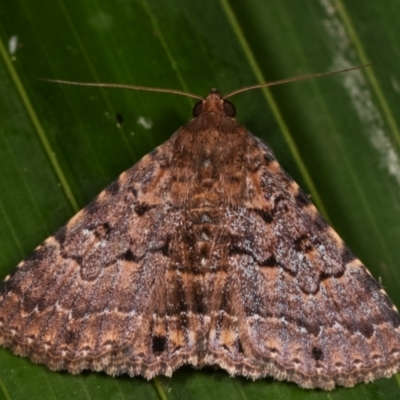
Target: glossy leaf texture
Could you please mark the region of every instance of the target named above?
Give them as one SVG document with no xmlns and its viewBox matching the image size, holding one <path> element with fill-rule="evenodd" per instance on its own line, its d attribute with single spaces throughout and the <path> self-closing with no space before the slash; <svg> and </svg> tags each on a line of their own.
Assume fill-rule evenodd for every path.
<svg viewBox="0 0 400 400">
<path fill-rule="evenodd" d="M 192 100 L 173 95 L 112 89 L 88 88 L 58 85 L 38 80 L 48 78 L 90 82 L 110 82 L 180 89 L 205 96 L 213 86 L 225 93 L 244 86 L 298 75 L 344 68 L 373 61 L 375 66 L 345 74 L 244 93 L 232 98 L 238 111 L 237 119 L 253 133 L 269 142 L 281 164 L 306 191 L 352 249 L 382 283 L 393 301 L 400 307 L 400 115 L 399 111 L 400 84 L 399 17 L 397 1 L 376 2 L 321 0 L 310 2 L 246 0 L 165 1 L 157 0 L 43 0 L 39 3 L 27 0 L 1 0 L 0 12 L 0 278 L 4 278 L 22 259 L 126 169 L 171 136 L 173 132 L 191 118 Z M 110 399 L 306 399 L 394 399 L 400 397 L 399 380 L 395 377 L 348 389 L 340 388 L 329 393 L 299 389 L 295 384 L 266 379 L 253 382 L 243 378 L 230 378 L 223 370 L 182 368 L 170 378 L 160 377 L 152 381 L 124 376 L 114 378 L 101 373 L 86 372 L 76 376 L 51 371 L 0 348 L 0 399 Z"/>
</svg>

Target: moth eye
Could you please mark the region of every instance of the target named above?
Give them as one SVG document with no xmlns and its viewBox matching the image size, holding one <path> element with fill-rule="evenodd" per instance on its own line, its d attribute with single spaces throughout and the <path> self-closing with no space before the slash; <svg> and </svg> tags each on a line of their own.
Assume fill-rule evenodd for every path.
<svg viewBox="0 0 400 400">
<path fill-rule="evenodd" d="M 231 117 L 233 118 L 236 114 L 236 110 L 234 105 L 230 101 L 224 100 L 223 106 L 226 116 Z"/>
<path fill-rule="evenodd" d="M 193 109 L 192 113 L 195 118 L 199 116 L 201 113 L 202 109 L 202 105 L 203 101 L 202 100 L 198 102 L 197 102 L 193 108 Z"/>
</svg>

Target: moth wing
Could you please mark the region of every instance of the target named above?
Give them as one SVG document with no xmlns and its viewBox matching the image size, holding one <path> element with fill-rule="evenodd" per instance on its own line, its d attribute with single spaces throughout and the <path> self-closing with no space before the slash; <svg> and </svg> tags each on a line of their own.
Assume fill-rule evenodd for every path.
<svg viewBox="0 0 400 400">
<path fill-rule="evenodd" d="M 90 204 L 71 219 L 68 224 L 44 242 L 9 275 L 0 286 L 0 343 L 17 353 L 56 370 L 63 369 L 76 373 L 84 369 L 104 370 L 111 374 L 128 373 L 132 375 L 141 374 L 150 377 L 158 373 L 171 374 L 171 366 L 180 364 L 173 349 L 179 349 L 189 354 L 195 347 L 185 342 L 175 327 L 179 321 L 170 320 L 168 343 L 166 337 L 166 314 L 176 313 L 169 308 L 176 306 L 180 294 L 179 280 L 169 274 L 169 242 L 174 239 L 174 227 L 179 226 L 181 213 L 172 207 L 169 197 L 171 178 L 169 167 L 172 143 L 172 138 L 125 172 Z M 172 351 L 168 365 L 157 362 L 167 345 Z"/>
<path fill-rule="evenodd" d="M 222 334 L 213 345 L 220 355 L 215 359 L 226 360 L 219 364 L 232 373 L 257 378 L 270 375 L 278 379 L 286 379 L 308 388 L 318 387 L 330 390 L 336 385 L 351 386 L 362 381 L 366 382 L 382 377 L 389 377 L 400 369 L 400 317 L 396 308 L 380 285 L 322 217 L 306 195 L 278 164 L 271 150 L 258 139 L 253 137 L 263 155 L 264 163 L 255 171 L 248 173 L 247 192 L 252 194 L 244 207 L 234 210 L 225 222 L 232 238 L 226 287 L 229 297 L 228 306 L 220 314 L 224 316 L 219 324 L 221 333 L 224 326 L 236 331 L 235 340 L 228 340 Z"/>
</svg>

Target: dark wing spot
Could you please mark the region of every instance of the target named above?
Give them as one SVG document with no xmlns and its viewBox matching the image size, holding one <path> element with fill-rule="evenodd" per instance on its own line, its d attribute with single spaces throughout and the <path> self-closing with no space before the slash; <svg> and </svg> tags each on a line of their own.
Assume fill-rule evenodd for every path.
<svg viewBox="0 0 400 400">
<path fill-rule="evenodd" d="M 231 353 L 231 351 L 230 347 L 225 344 L 223 344 L 222 347 L 223 349 Z"/>
<path fill-rule="evenodd" d="M 264 156 L 264 160 L 267 166 L 272 162 L 275 161 L 275 157 L 271 154 L 269 153 L 265 153 Z"/>
<path fill-rule="evenodd" d="M 241 342 L 238 338 L 237 343 L 237 349 L 238 353 L 244 353 L 244 350 Z"/>
<path fill-rule="evenodd" d="M 134 209 L 137 215 L 140 216 L 144 215 L 145 213 L 151 209 L 151 206 L 147 204 L 143 203 L 138 203 L 135 207 Z"/>
<path fill-rule="evenodd" d="M 344 268 L 334 273 L 330 273 L 322 272 L 320 275 L 320 281 L 321 281 L 332 278 L 333 277 L 337 279 L 342 277 L 344 274 L 345 270 Z"/>
<path fill-rule="evenodd" d="M 306 253 L 312 250 L 313 248 L 312 244 L 308 237 L 305 235 L 303 235 L 295 239 L 294 244 L 296 251 L 300 252 L 304 252 Z"/>
<path fill-rule="evenodd" d="M 124 190 L 124 202 L 130 204 L 132 204 L 135 200 L 137 197 L 138 193 L 136 189 L 133 187 L 131 186 Z"/>
<path fill-rule="evenodd" d="M 270 348 L 266 348 L 272 353 L 276 353 L 278 354 L 280 353 L 278 349 L 274 347 L 268 347 Z"/>
<path fill-rule="evenodd" d="M 295 198 L 296 204 L 298 206 L 301 208 L 305 207 L 311 204 L 311 202 L 308 196 L 300 189 Z"/>
<path fill-rule="evenodd" d="M 266 259 L 266 260 L 262 262 L 260 266 L 265 267 L 273 267 L 277 266 L 277 261 L 275 257 L 274 256 L 270 256 L 270 257 Z"/>
<path fill-rule="evenodd" d="M 63 253 L 63 257 L 66 259 L 70 259 L 75 260 L 78 265 L 82 267 L 83 263 L 83 257 L 79 255 L 75 255 L 71 254 L 72 255 L 64 254 Z"/>
<path fill-rule="evenodd" d="M 247 249 L 242 247 L 236 243 L 232 241 L 232 243 L 230 243 L 228 251 L 229 251 L 229 256 L 240 255 L 249 255 L 253 258 L 253 254 Z"/>
<path fill-rule="evenodd" d="M 274 200 L 274 209 L 278 207 L 279 203 L 283 201 L 284 199 L 285 201 L 285 197 L 281 194 L 279 194 Z"/>
<path fill-rule="evenodd" d="M 344 364 L 340 362 L 336 362 L 335 365 L 335 367 L 343 367 L 344 365 Z"/>
<path fill-rule="evenodd" d="M 359 281 L 360 283 L 368 294 L 375 294 L 375 292 L 378 292 L 381 288 L 380 284 L 376 281 L 374 277 L 367 273 L 363 271 L 361 272 L 363 273 L 359 272 Z"/>
<path fill-rule="evenodd" d="M 272 212 L 261 209 L 254 209 L 255 212 L 268 224 L 272 222 L 273 221 L 273 217 Z"/>
<path fill-rule="evenodd" d="M 7 282 L 4 282 L 4 281 L 0 283 L 0 296 L 1 296 L 8 292 L 9 291 L 8 287 Z M 0 322 L 3 322 L 4 320 L 4 316 L 3 318 L 0 314 Z"/>
<path fill-rule="evenodd" d="M 343 265 L 345 265 L 351 262 L 355 259 L 355 257 L 351 250 L 350 251 L 349 247 L 345 246 L 342 251 L 342 259 Z"/>
<path fill-rule="evenodd" d="M 55 240 L 61 245 L 63 244 L 66 238 L 67 230 L 67 229 L 65 226 L 58 230 L 54 236 Z"/>
<path fill-rule="evenodd" d="M 210 243 L 204 242 L 202 243 L 200 243 L 200 248 L 199 250 L 200 258 L 208 258 L 210 257 L 211 245 Z"/>
<path fill-rule="evenodd" d="M 127 261 L 134 262 L 138 259 L 137 258 L 134 254 L 129 248 L 120 258 Z"/>
<path fill-rule="evenodd" d="M 76 335 L 74 331 L 68 330 L 65 334 L 65 342 L 66 344 L 70 344 L 74 342 L 76 337 Z"/>
<path fill-rule="evenodd" d="M 126 191 L 132 193 L 133 196 L 136 197 L 137 197 L 138 192 L 134 187 L 130 186 L 129 186 Z"/>
<path fill-rule="evenodd" d="M 109 223 L 103 223 L 102 226 L 102 230 L 103 228 L 107 235 L 108 234 L 111 232 L 111 225 L 110 227 Z"/>
<path fill-rule="evenodd" d="M 152 349 L 153 353 L 161 353 L 165 351 L 166 347 L 167 341 L 165 336 L 155 336 L 153 337 L 152 338 Z"/>
<path fill-rule="evenodd" d="M 391 309 L 387 311 L 388 317 L 394 327 L 396 327 L 400 326 L 400 316 L 398 312 L 392 309 Z M 388 299 L 388 303 L 390 304 L 391 303 L 390 299 Z"/>
<path fill-rule="evenodd" d="M 369 322 L 363 322 L 358 326 L 358 330 L 368 339 L 371 338 L 374 332 L 374 330 L 373 325 L 368 323 Z"/>
<path fill-rule="evenodd" d="M 164 256 L 168 256 L 169 255 L 169 251 L 170 241 L 172 239 L 168 238 L 167 239 L 165 243 L 161 248 L 161 252 Z"/>
<path fill-rule="evenodd" d="M 312 357 L 317 361 L 323 359 L 323 353 L 321 349 L 317 347 L 313 347 L 312 352 Z"/>
<path fill-rule="evenodd" d="M 34 298 L 30 296 L 26 295 L 23 297 L 22 298 L 23 310 L 27 313 L 31 313 L 35 308 L 38 304 L 37 298 Z M 42 309 L 39 311 L 43 311 L 43 307 Z"/>
<path fill-rule="evenodd" d="M 101 224 L 93 228 L 94 232 L 94 235 L 99 239 L 100 239 L 108 235 L 109 235 L 112 230 L 112 229 L 108 222 Z"/>
<path fill-rule="evenodd" d="M 112 183 L 105 189 L 106 193 L 113 195 L 117 194 L 119 192 L 120 186 L 119 181 L 117 180 Z"/>
<path fill-rule="evenodd" d="M 318 213 L 315 218 L 314 222 L 316 226 L 319 230 L 324 231 L 328 228 L 329 228 L 329 225 L 327 221 Z"/>
</svg>

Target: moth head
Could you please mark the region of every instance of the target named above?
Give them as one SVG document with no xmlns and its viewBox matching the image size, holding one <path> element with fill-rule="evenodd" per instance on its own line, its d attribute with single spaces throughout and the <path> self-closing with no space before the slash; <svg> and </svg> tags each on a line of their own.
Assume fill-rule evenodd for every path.
<svg viewBox="0 0 400 400">
<path fill-rule="evenodd" d="M 194 117 L 196 118 L 205 113 L 218 113 L 228 117 L 234 118 L 236 114 L 236 110 L 234 105 L 229 101 L 224 99 L 220 93 L 217 89 L 213 88 L 208 96 L 204 99 L 196 103 L 194 107 L 192 112 Z"/>
</svg>

